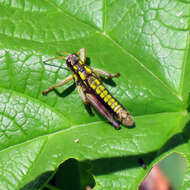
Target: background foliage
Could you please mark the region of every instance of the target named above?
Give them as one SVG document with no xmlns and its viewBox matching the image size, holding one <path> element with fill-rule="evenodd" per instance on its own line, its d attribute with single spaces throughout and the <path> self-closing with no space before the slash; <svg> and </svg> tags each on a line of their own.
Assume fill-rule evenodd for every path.
<svg viewBox="0 0 190 190">
<path fill-rule="evenodd" d="M 132 190 L 136 189 L 153 165 L 171 152 L 180 152 L 187 160 L 188 168 L 186 172 L 182 189 L 186 190 L 190 188 L 189 149 L 189 139 L 190 129 L 188 123 L 189 118 L 188 111 L 188 103 L 190 83 L 189 40 L 189 32 L 190 0 L 182 0 L 83 0 L 79 1 L 75 0 L 66 1 L 62 0 L 27 1 L 21 0 L 0 0 L 0 176 L 0 188 L 5 189 L 19 189 L 29 187 L 34 189 L 42 186 L 52 173 L 61 163 L 70 158 L 75 158 L 80 162 L 79 173 L 88 165 L 89 173 L 93 175 L 96 183 L 95 189 L 125 189 Z M 113 72 L 121 72 L 121 77 L 113 80 L 117 85 L 106 85 L 118 100 L 129 109 L 135 120 L 136 127 L 131 129 L 123 128 L 117 132 L 113 127 L 96 114 L 93 118 L 86 111 L 73 85 L 60 88 L 44 97 L 40 93 L 45 89 L 68 75 L 67 71 L 44 65 L 42 61 L 54 56 L 59 51 L 75 52 L 83 47 L 87 48 L 87 53 L 91 66 L 104 69 Z M 140 157 L 144 159 L 147 166 L 146 171 L 137 163 Z M 84 185 L 87 178 L 80 175 L 79 183 Z M 74 143 L 74 139 L 80 139 L 79 143 Z M 64 64 L 58 60 L 54 64 Z"/>
</svg>

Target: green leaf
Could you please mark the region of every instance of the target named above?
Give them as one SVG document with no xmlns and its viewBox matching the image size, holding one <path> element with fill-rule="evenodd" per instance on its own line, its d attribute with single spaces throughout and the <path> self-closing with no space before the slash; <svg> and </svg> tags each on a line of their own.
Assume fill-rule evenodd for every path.
<svg viewBox="0 0 190 190">
<path fill-rule="evenodd" d="M 114 189 L 121 190 L 126 189 L 131 190 L 138 189 L 138 187 L 153 165 L 170 153 L 177 152 L 183 155 L 187 160 L 188 168 L 186 172 L 182 189 L 190 188 L 190 170 L 189 165 L 190 161 L 189 140 L 190 128 L 188 123 L 189 117 L 187 109 L 190 86 L 189 37 L 189 31 L 190 1 L 170 0 L 144 1 L 122 0 L 100 1 L 87 0 L 79 1 L 75 0 L 65 1 L 58 0 L 50 1 L 30 1 L 15 0 L 11 1 L 0 1 L 0 152 L 0 188 L 17 190 L 25 187 L 40 176 L 56 169 L 61 163 L 70 158 L 76 159 L 81 163 L 89 163 L 91 167 L 90 173 L 94 176 L 96 184 L 94 189 Z M 44 97 L 42 91 L 69 75 L 68 71 L 44 65 L 42 61 L 56 55 L 57 51 L 75 52 L 84 47 L 87 51 L 87 56 L 91 66 L 103 69 L 112 72 L 120 72 L 121 77 L 113 80 L 116 86 L 105 84 L 110 91 L 131 113 L 134 117 L 136 126 L 130 129 L 123 127 L 120 131 L 116 131 L 109 123 L 96 114 L 93 118 L 88 114 L 79 97 L 72 83 L 60 88 Z M 147 170 L 143 169 L 138 162 L 139 157 L 143 159 L 147 165 Z M 64 64 L 62 60 L 56 60 L 52 63 L 58 65 Z M 76 138 L 79 142 L 75 143 Z"/>
</svg>

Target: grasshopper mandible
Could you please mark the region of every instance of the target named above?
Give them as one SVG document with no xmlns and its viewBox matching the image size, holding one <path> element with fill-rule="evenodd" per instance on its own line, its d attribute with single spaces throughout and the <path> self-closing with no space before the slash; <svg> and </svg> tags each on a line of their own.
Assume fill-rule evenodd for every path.
<svg viewBox="0 0 190 190">
<path fill-rule="evenodd" d="M 66 64 L 69 70 L 73 73 L 67 77 L 60 82 L 43 91 L 43 96 L 57 87 L 63 86 L 69 82 L 74 79 L 77 87 L 78 92 L 84 104 L 91 106 L 91 105 L 111 123 L 116 129 L 120 129 L 120 122 L 126 126 L 132 126 L 134 122 L 132 117 L 128 111 L 114 98 L 101 82 L 100 77 L 101 76 L 107 77 L 109 79 L 120 76 L 119 73 L 113 74 L 104 71 L 100 69 L 91 68 L 86 65 L 86 48 L 81 48 L 78 52 L 73 54 L 63 53 L 68 55 L 66 56 L 61 56 L 57 57 L 47 60 L 47 61 L 55 59 L 62 59 L 66 60 Z"/>
</svg>

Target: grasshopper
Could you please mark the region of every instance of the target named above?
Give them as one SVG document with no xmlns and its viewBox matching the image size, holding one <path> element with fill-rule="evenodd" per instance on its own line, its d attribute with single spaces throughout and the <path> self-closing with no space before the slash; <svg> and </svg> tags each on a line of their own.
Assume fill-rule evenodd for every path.
<svg viewBox="0 0 190 190">
<path fill-rule="evenodd" d="M 92 106 L 110 122 L 116 129 L 120 129 L 120 123 L 126 126 L 132 126 L 134 122 L 132 117 L 128 111 L 117 101 L 105 87 L 100 80 L 100 76 L 106 77 L 110 79 L 114 77 L 119 77 L 120 75 L 119 73 L 113 74 L 104 71 L 100 69 L 92 68 L 86 65 L 86 48 L 82 48 L 76 53 L 70 54 L 64 52 L 60 52 L 61 56 L 49 59 L 47 61 L 55 59 L 62 59 L 66 60 L 66 64 L 68 69 L 73 73 L 58 83 L 43 91 L 42 95 L 45 95 L 56 88 L 64 85 L 74 79 L 76 84 L 79 95 L 81 98 L 83 103 L 87 105 Z M 67 56 L 62 55 L 67 54 Z"/>
</svg>

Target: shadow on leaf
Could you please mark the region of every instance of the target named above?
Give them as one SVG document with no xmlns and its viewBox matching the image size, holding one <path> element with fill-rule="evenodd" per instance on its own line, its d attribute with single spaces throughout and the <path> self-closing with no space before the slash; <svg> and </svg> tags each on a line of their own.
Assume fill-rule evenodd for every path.
<svg viewBox="0 0 190 190">
<path fill-rule="evenodd" d="M 74 91 L 76 87 L 75 83 L 74 83 L 71 85 L 66 89 L 62 92 L 61 93 L 55 89 L 54 90 L 57 95 L 61 97 L 65 97 L 69 95 Z"/>
<path fill-rule="evenodd" d="M 54 173 L 53 171 L 48 171 L 42 174 L 32 181 L 21 188 L 19 189 L 22 190 L 39 190 L 48 180 Z"/>
<path fill-rule="evenodd" d="M 94 187 L 95 183 L 95 182 L 92 176 L 93 175 L 97 175 L 95 176 L 109 174 L 132 168 L 143 167 L 141 168 L 145 169 L 147 164 L 148 166 L 158 154 L 159 155 L 171 150 L 176 147 L 185 143 L 189 140 L 190 136 L 190 122 L 188 123 L 187 123 L 182 133 L 179 133 L 172 136 L 159 150 L 141 154 L 133 155 L 121 156 L 106 158 L 102 158 L 91 160 L 78 161 L 72 158 L 72 159 L 67 160 L 61 164 L 59 168 L 61 168 L 64 172 L 69 169 L 70 170 L 77 170 L 73 173 L 79 172 L 78 170 L 82 168 L 83 172 L 83 178 L 88 173 L 88 177 L 90 181 L 90 182 Z M 29 189 L 33 190 L 37 190 L 40 187 L 51 177 L 54 172 L 45 172 L 39 176 L 33 181 L 24 186 L 21 190 Z M 81 190 L 81 185 L 78 185 L 78 190 Z M 87 173 L 85 175 L 84 173 L 84 169 Z M 59 173 L 57 172 L 54 177 Z M 81 177 L 81 172 L 80 175 L 77 175 Z M 141 160 L 141 163 L 138 161 Z M 143 161 L 143 165 L 141 164 Z M 77 190 L 76 188 L 75 186 L 75 190 Z"/>
</svg>

